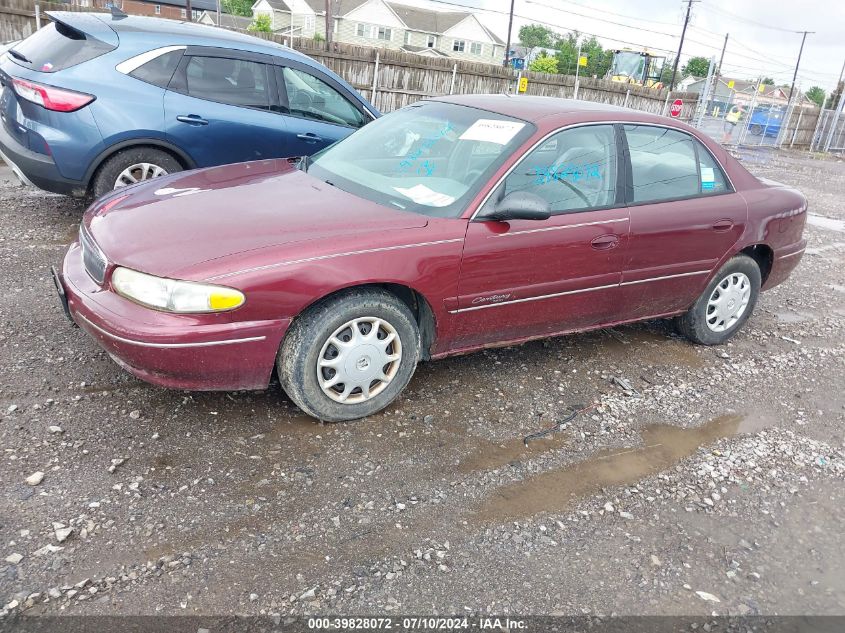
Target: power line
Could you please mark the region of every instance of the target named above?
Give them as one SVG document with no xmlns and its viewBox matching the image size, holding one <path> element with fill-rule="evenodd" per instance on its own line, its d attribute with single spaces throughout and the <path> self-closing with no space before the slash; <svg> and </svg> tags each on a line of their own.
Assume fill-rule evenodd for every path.
<svg viewBox="0 0 845 633">
<path fill-rule="evenodd" d="M 777 26 L 769 25 L 730 12 L 722 8 L 717 5 L 709 4 L 707 9 L 726 15 L 735 19 L 749 23 L 762 28 L 792 33 L 801 33 L 801 31 L 797 31 L 793 29 L 789 29 Z"/>
</svg>

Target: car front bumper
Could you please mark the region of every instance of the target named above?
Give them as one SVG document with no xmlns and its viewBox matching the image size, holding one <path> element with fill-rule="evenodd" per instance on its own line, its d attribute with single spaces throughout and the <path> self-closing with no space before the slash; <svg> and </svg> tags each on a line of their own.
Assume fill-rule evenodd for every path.
<svg viewBox="0 0 845 633">
<path fill-rule="evenodd" d="M 95 339 L 117 364 L 142 380 L 164 387 L 191 390 L 233 390 L 264 389 L 268 385 L 281 341 L 290 323 L 290 319 L 240 322 L 218 322 L 215 315 L 179 315 L 151 310 L 127 300 L 93 281 L 84 269 L 80 244 L 74 242 L 65 257 L 61 271 L 56 277 L 60 298 L 63 290 L 68 314 L 73 321 Z"/>
</svg>

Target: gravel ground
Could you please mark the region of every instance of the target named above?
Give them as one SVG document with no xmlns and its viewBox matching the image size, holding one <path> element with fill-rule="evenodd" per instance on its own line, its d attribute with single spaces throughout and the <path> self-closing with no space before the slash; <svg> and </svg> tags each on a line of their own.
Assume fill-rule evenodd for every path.
<svg viewBox="0 0 845 633">
<path fill-rule="evenodd" d="M 503 614 L 845 614 L 845 468 L 844 324 L 845 320 L 845 162 L 761 151 L 744 156 L 753 172 L 800 187 L 809 198 L 812 217 L 807 254 L 791 280 L 763 296 L 746 328 L 727 347 L 705 348 L 685 343 L 664 322 L 651 322 L 475 354 L 421 366 L 405 396 L 387 412 L 353 424 L 321 425 L 299 414 L 277 386 L 258 393 L 186 393 L 150 387 L 120 370 L 90 339 L 63 319 L 47 270 L 60 260 L 84 209 L 79 203 L 19 187 L 7 169 L 0 169 L 0 364 L 4 369 L 0 395 L 0 614 L 73 614 L 370 614 L 374 613 Z M 589 407 L 548 437 L 523 445 L 523 436 L 564 420 L 571 407 Z"/>
</svg>

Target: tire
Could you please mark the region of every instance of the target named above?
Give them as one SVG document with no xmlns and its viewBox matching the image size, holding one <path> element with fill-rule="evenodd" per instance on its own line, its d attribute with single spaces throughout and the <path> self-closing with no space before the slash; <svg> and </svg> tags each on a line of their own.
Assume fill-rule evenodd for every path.
<svg viewBox="0 0 845 633">
<path fill-rule="evenodd" d="M 751 134 L 756 135 L 760 135 L 763 133 L 763 129 L 761 125 L 758 124 L 754 124 L 750 126 L 748 130 Z"/>
<path fill-rule="evenodd" d="M 718 271 L 702 294 L 688 312 L 676 320 L 679 332 L 695 343 L 706 345 L 717 345 L 725 343 L 743 326 L 752 313 L 759 295 L 761 280 L 760 268 L 755 260 L 746 255 L 737 255 L 730 260 Z M 747 283 L 747 301 L 739 314 L 737 305 L 742 304 L 745 293 L 741 283 Z M 729 300 L 728 303 L 717 304 L 720 298 Z M 711 305 L 711 298 L 717 303 Z"/>
<path fill-rule="evenodd" d="M 146 164 L 153 167 L 142 175 L 136 171 L 135 177 L 138 181 L 183 170 L 182 165 L 170 154 L 162 150 L 146 146 L 123 149 L 107 159 L 98 169 L 92 181 L 91 192 L 95 198 L 115 189 L 115 184 L 121 173 L 134 165 Z M 125 184 L 132 184 L 131 181 Z"/>
<path fill-rule="evenodd" d="M 282 387 L 293 402 L 308 415 L 326 422 L 350 421 L 372 415 L 389 405 L 408 384 L 415 370 L 420 355 L 420 332 L 413 315 L 407 306 L 393 295 L 380 289 L 351 289 L 314 305 L 294 320 L 281 346 L 277 361 L 277 369 Z M 382 355 L 380 345 L 372 346 L 373 339 L 356 338 L 346 355 L 346 362 L 337 361 L 338 370 L 325 366 L 318 370 L 318 361 L 329 363 L 342 356 L 341 349 L 329 340 L 333 335 L 343 340 L 354 335 L 349 323 L 357 319 L 359 337 L 370 336 L 378 318 L 377 338 L 395 336 Z M 353 380 L 330 385 L 339 371 L 341 377 L 357 378 L 373 392 L 366 398 L 361 385 L 353 388 Z M 373 373 L 390 377 L 389 381 L 382 380 Z M 387 361 L 398 353 L 400 359 L 391 362 Z M 351 388 L 344 401 L 338 401 Z M 325 384 L 321 386 L 318 372 Z"/>
</svg>

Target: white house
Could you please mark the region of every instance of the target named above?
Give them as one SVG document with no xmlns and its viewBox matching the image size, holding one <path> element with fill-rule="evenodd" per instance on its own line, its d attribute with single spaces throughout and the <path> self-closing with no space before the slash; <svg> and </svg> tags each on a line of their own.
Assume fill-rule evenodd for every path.
<svg viewBox="0 0 845 633">
<path fill-rule="evenodd" d="M 335 41 L 361 45 L 389 48 L 429 56 L 445 57 L 499 64 L 504 58 L 504 42 L 477 19 L 473 13 L 414 7 L 386 0 L 332 0 L 332 36 Z M 264 14 L 270 16 L 273 30 L 282 34 L 306 37 L 325 36 L 325 0 L 257 0 L 253 6 L 253 15 Z"/>
</svg>

